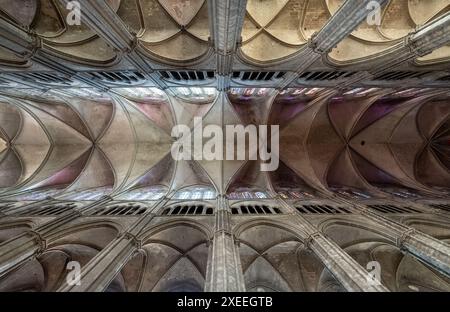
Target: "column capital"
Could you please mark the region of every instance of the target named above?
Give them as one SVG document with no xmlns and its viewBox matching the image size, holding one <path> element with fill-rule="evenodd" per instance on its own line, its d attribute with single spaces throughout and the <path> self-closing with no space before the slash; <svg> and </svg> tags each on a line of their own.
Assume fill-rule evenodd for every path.
<svg viewBox="0 0 450 312">
<path fill-rule="evenodd" d="M 411 255 L 420 260 L 427 263 L 434 268 L 450 277 L 450 246 L 443 242 L 406 225 L 389 219 L 381 215 L 375 210 L 364 205 L 354 203 L 354 209 L 358 211 L 369 220 L 377 223 L 377 225 L 382 227 L 385 233 L 386 237 L 390 237 L 393 243 L 399 248 L 410 253 Z M 344 203 L 349 204 L 348 200 L 341 198 L 339 200 Z"/>
<path fill-rule="evenodd" d="M 307 49 L 308 48 L 318 55 L 324 55 L 328 53 L 333 49 L 331 48 L 320 48 L 319 43 L 320 43 L 317 39 L 317 32 L 316 32 L 312 34 L 312 35 L 308 40 L 306 44 Z"/>
<path fill-rule="evenodd" d="M 348 291 L 381 292 L 389 291 L 388 289 L 380 283 L 375 284 L 371 283 L 373 280 L 371 275 L 355 260 L 338 245 L 321 233 L 313 233 L 311 236 L 310 248 L 318 257 L 335 277 Z"/>
<path fill-rule="evenodd" d="M 142 249 L 142 240 L 140 239 L 134 234 L 128 231 L 125 231 L 123 235 L 125 239 L 131 240 L 137 249 Z"/>
<path fill-rule="evenodd" d="M 429 49 L 426 49 L 426 47 L 420 45 L 414 38 L 416 34 L 417 33 L 412 33 L 404 38 L 403 42 L 404 46 L 408 48 L 408 52 L 412 55 L 416 57 L 422 57 L 430 53 Z"/>
<path fill-rule="evenodd" d="M 39 255 L 45 251 L 47 247 L 47 241 L 42 234 L 38 232 L 40 231 L 34 230 L 29 230 L 28 233 L 32 235 L 37 243 L 39 244 L 39 248 L 36 254 Z"/>
<path fill-rule="evenodd" d="M 408 237 L 416 232 L 416 230 L 412 228 L 410 228 L 405 231 L 399 236 L 397 237 L 396 242 L 397 247 L 402 250 L 403 248 L 404 250 L 404 243 Z"/>
<path fill-rule="evenodd" d="M 388 291 L 383 285 L 371 285 L 369 282 L 371 277 L 365 269 L 360 265 L 337 244 L 329 238 L 307 220 L 291 205 L 282 199 L 278 199 L 278 201 L 288 207 L 292 214 L 302 227 L 307 234 L 307 236 L 304 240 L 305 248 L 314 252 L 316 256 L 320 259 L 327 268 L 348 291 Z"/>
<path fill-rule="evenodd" d="M 310 249 L 311 243 L 317 239 L 319 237 L 323 235 L 321 232 L 317 231 L 308 235 L 304 242 L 306 248 Z"/>
</svg>

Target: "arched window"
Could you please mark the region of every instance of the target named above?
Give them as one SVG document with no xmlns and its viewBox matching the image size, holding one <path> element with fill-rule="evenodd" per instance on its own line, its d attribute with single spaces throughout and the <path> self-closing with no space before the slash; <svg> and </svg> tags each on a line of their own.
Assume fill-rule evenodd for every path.
<svg viewBox="0 0 450 312">
<path fill-rule="evenodd" d="M 268 194 L 265 192 L 260 190 L 248 188 L 237 188 L 228 194 L 227 197 L 229 199 L 262 199 L 269 198 Z"/>
<path fill-rule="evenodd" d="M 112 186 L 105 186 L 101 187 L 90 189 L 79 191 L 73 192 L 69 194 L 62 197 L 61 199 L 70 200 L 98 200 L 103 196 L 110 194 L 112 190 Z"/>
<path fill-rule="evenodd" d="M 133 189 L 122 194 L 117 197 L 118 200 L 157 200 L 162 198 L 167 192 L 167 187 L 163 186 L 148 186 L 150 187 L 146 187 L 135 189 Z"/>
<path fill-rule="evenodd" d="M 115 88 L 114 91 L 118 93 L 127 98 L 133 99 L 144 100 L 161 100 L 166 98 L 167 96 L 165 92 L 164 91 L 157 88 L 149 87 L 150 88 L 142 87 L 133 88 Z"/>
<path fill-rule="evenodd" d="M 22 201 L 35 200 L 43 200 L 48 197 L 52 197 L 56 195 L 62 191 L 64 189 L 60 188 L 41 188 L 43 189 L 38 189 L 29 191 L 29 192 L 11 197 L 12 198 L 16 200 Z"/>
<path fill-rule="evenodd" d="M 42 216 L 59 215 L 65 212 L 75 209 L 78 206 L 74 203 L 55 203 L 51 204 L 42 206 L 34 207 L 21 212 L 18 214 L 22 216 L 29 215 L 38 216 Z"/>
<path fill-rule="evenodd" d="M 176 192 L 173 198 L 175 199 L 190 200 L 204 200 L 213 199 L 216 197 L 216 193 L 214 189 L 212 187 L 208 186 L 192 186 L 180 190 Z"/>
<path fill-rule="evenodd" d="M 199 215 L 206 214 L 208 215 L 213 214 L 214 210 L 212 207 L 205 207 L 205 206 L 201 204 L 194 205 L 196 204 L 192 204 L 190 205 L 178 205 L 171 207 L 166 208 L 162 211 L 161 215 Z"/>
<path fill-rule="evenodd" d="M 174 88 L 172 89 L 176 96 L 184 100 L 191 101 L 212 102 L 216 97 L 216 89 L 214 88 L 189 87 L 180 87 L 178 88 Z"/>
<path fill-rule="evenodd" d="M 280 96 L 291 99 L 297 97 L 311 97 L 315 95 L 317 93 L 323 90 L 323 88 L 289 88 L 280 92 L 279 95 Z"/>
<path fill-rule="evenodd" d="M 134 216 L 141 215 L 146 211 L 146 207 L 135 203 L 128 203 L 124 204 L 115 204 L 106 206 L 99 209 L 96 209 L 93 213 L 92 211 L 92 215 L 97 216 Z"/>
<path fill-rule="evenodd" d="M 389 186 L 379 186 L 381 190 L 385 192 L 400 198 L 418 198 L 423 197 L 414 190 L 407 188 L 403 187 Z"/>
<path fill-rule="evenodd" d="M 267 194 L 264 192 L 255 192 L 255 196 L 258 198 L 267 198 Z"/>
<path fill-rule="evenodd" d="M 341 213 L 349 214 L 352 212 L 344 207 L 339 206 L 333 206 L 325 204 L 304 204 L 302 205 L 296 206 L 297 211 L 301 213 L 302 214 L 343 214 Z"/>
<path fill-rule="evenodd" d="M 366 192 L 355 188 L 345 188 L 335 187 L 331 187 L 331 190 L 336 193 L 343 196 L 348 198 L 359 199 L 367 199 L 372 198 L 372 196 Z"/>
<path fill-rule="evenodd" d="M 235 97 L 243 98 L 250 97 L 258 97 L 267 96 L 272 90 L 268 88 L 231 88 L 229 95 Z"/>
<path fill-rule="evenodd" d="M 304 190 L 297 188 L 291 188 L 287 187 L 279 190 L 278 193 L 279 194 L 281 198 L 288 199 L 310 199 L 315 197 L 313 193 L 309 191 Z"/>
<path fill-rule="evenodd" d="M 231 207 L 231 213 L 234 214 L 282 214 L 282 210 L 277 207 L 269 207 L 265 205 L 240 205 L 235 207 Z"/>
</svg>

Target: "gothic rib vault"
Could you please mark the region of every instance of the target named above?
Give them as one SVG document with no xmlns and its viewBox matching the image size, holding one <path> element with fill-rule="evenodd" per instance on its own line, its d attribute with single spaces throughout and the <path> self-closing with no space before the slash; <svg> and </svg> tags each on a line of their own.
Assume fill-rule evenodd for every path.
<svg viewBox="0 0 450 312">
<path fill-rule="evenodd" d="M 65 0 L 0 1 L 0 291 L 450 291 L 450 93 L 449 84 L 450 0 L 377 0 L 381 7 L 379 26 L 366 23 L 368 1 L 314 0 L 230 0 L 223 1 L 183 0 L 136 0 L 80 1 L 81 25 L 69 25 Z M 177 124 L 197 128 L 194 117 L 201 117 L 204 125 L 279 125 L 280 166 L 274 171 L 260 171 L 261 160 L 174 160 L 170 152 L 175 140 L 170 132 Z M 81 265 L 81 284 L 67 284 L 67 262 L 76 261 Z M 373 283 L 370 263 L 380 263 L 380 283 Z"/>
</svg>

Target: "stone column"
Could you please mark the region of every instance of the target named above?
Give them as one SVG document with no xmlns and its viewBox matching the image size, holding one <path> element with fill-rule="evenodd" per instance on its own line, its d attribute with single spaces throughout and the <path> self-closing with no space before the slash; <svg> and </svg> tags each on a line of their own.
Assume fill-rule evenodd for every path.
<svg viewBox="0 0 450 312">
<path fill-rule="evenodd" d="M 216 60 L 218 77 L 218 90 L 227 90 L 229 87 L 229 82 L 233 64 L 233 60 L 238 44 L 241 40 L 241 33 L 246 11 L 247 0 L 213 0 L 208 3 L 210 7 L 210 13 L 212 28 L 211 32 L 212 34 L 216 56 Z"/>
<path fill-rule="evenodd" d="M 450 278 L 450 246 L 447 244 L 417 231 L 413 229 L 408 229 L 400 236 L 397 242 L 399 248 L 408 252 L 421 261 L 430 265 L 445 275 Z"/>
<path fill-rule="evenodd" d="M 278 203 L 291 212 L 296 222 L 308 235 L 306 242 L 307 247 L 310 248 L 332 274 L 342 285 L 347 291 L 354 292 L 384 292 L 389 290 L 379 283 L 375 282 L 370 274 L 355 260 L 350 256 L 338 245 L 319 231 L 301 215 L 297 211 L 297 210 L 284 200 L 277 196 Z"/>
<path fill-rule="evenodd" d="M 109 286 L 112 281 L 131 258 L 141 247 L 142 243 L 139 236 L 152 220 L 156 211 L 167 203 L 168 198 L 164 198 L 159 201 L 147 212 L 133 224 L 127 230 L 114 240 L 83 267 L 81 269 L 81 281 L 80 285 L 72 285 L 64 284 L 57 290 L 60 292 L 102 292 Z"/>
<path fill-rule="evenodd" d="M 33 36 L 18 27 L 3 19 L 0 19 L 0 25 L 1 35 L 0 46 L 9 51 L 20 57 L 24 58 L 25 60 L 29 58 L 33 55 L 35 51 L 41 44 L 40 40 L 37 36 Z"/>
<path fill-rule="evenodd" d="M 26 232 L 0 244 L 0 277 L 14 269 L 33 257 L 37 256 L 47 248 L 47 242 L 54 232 L 58 230 L 62 226 L 72 221 L 82 215 L 82 213 L 100 205 L 102 205 L 110 201 L 111 197 L 105 197 L 97 201 L 80 208 L 76 208 L 57 217 L 50 221 L 40 225 Z"/>
<path fill-rule="evenodd" d="M 236 240 L 231 230 L 230 219 L 230 211 L 226 197 L 219 196 L 217 200 L 217 204 L 215 216 L 215 231 L 209 251 L 206 277 L 205 290 L 213 292 L 236 292 L 245 291 L 245 286 L 239 252 Z"/>
<path fill-rule="evenodd" d="M 450 36 L 448 36 L 450 29 L 450 13 L 447 13 L 425 25 L 419 29 L 411 33 L 400 42 L 385 52 L 383 56 L 379 57 L 376 62 L 372 65 L 372 69 L 368 73 L 364 73 L 363 76 L 358 76 L 352 77 L 345 82 L 341 87 L 349 86 L 359 81 L 363 81 L 393 70 L 404 62 L 424 56 L 445 45 L 450 42 Z"/>
<path fill-rule="evenodd" d="M 110 6 L 107 1 L 89 0 L 79 0 L 81 9 L 83 16 L 83 22 L 101 38 L 118 52 L 119 56 L 122 56 L 131 64 L 156 85 L 163 89 L 168 87 L 161 78 L 158 73 L 154 72 L 146 58 L 143 54 L 144 49 L 136 36 L 117 14 Z M 65 5 L 72 0 L 58 0 Z"/>
<path fill-rule="evenodd" d="M 293 63 L 293 68 L 295 68 L 295 73 L 291 72 L 287 74 L 277 89 L 282 89 L 286 87 L 297 78 L 301 74 L 307 70 L 313 63 L 323 56 L 329 53 L 336 45 L 357 28 L 370 12 L 367 6 L 374 1 L 368 0 L 347 0 L 342 4 L 338 10 L 323 27 L 318 33 L 314 34 L 307 44 L 299 53 Z M 387 0 L 375 0 L 381 5 Z"/>
<path fill-rule="evenodd" d="M 390 61 L 384 60 L 383 62 L 374 72 L 378 73 L 388 70 L 392 70 L 392 67 L 408 60 L 424 56 L 445 45 L 450 42 L 450 38 L 448 35 L 450 32 L 450 12 L 441 17 L 432 21 L 406 37 L 403 42 L 401 42 L 391 49 L 389 54 L 390 58 Z M 395 54 L 395 58 L 391 57 Z"/>
<path fill-rule="evenodd" d="M 354 203 L 346 199 L 339 197 L 333 198 L 334 199 L 350 206 L 349 208 L 355 212 L 361 214 L 369 220 L 376 223 L 378 226 L 383 228 L 385 233 L 398 248 L 409 253 L 420 261 L 424 262 L 445 275 L 450 277 L 450 245 L 403 224 L 389 219 L 379 214 L 375 210 L 358 203 Z"/>
<path fill-rule="evenodd" d="M 66 62 L 52 54 L 42 45 L 42 39 L 32 32 L 28 32 L 9 22 L 3 19 L 0 19 L 0 46 L 20 57 L 26 60 L 32 61 L 44 66 L 66 76 L 76 76 L 77 79 L 91 86 L 101 88 L 105 87 L 96 82 L 81 75 L 77 75 L 76 71 L 63 64 Z M 30 83 L 25 83 L 25 84 L 39 88 L 40 86 Z"/>
</svg>

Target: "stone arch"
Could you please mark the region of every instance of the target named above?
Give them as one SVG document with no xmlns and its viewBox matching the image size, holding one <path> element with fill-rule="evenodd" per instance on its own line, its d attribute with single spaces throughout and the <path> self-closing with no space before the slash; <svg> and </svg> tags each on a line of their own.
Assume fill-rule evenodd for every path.
<svg viewBox="0 0 450 312">
<path fill-rule="evenodd" d="M 2 243 L 14 237 L 22 234 L 27 232 L 28 231 L 35 225 L 32 221 L 17 221 L 15 222 L 10 222 L 0 223 L 0 243 Z"/>
<path fill-rule="evenodd" d="M 319 230 L 329 237 L 343 248 L 353 244 L 376 240 L 387 243 L 395 243 L 395 238 L 388 235 L 382 226 L 367 222 L 353 219 L 352 220 L 336 217 L 329 218 L 322 222 L 318 226 Z"/>
<path fill-rule="evenodd" d="M 403 253 L 395 244 L 374 240 L 372 241 L 360 242 L 347 246 L 344 250 L 357 262 L 363 267 L 372 272 L 377 269 L 370 263 L 378 263 L 380 282 L 391 291 L 411 292 L 412 291 L 450 291 L 450 279 L 418 260 L 408 253 Z M 325 271 L 321 274 L 319 285 L 324 289 L 336 287 L 334 279 L 329 272 Z"/>
<path fill-rule="evenodd" d="M 91 212 L 91 215 L 98 216 L 140 216 L 144 214 L 150 207 L 149 205 L 144 202 L 136 201 L 117 201 L 115 202 L 109 203 L 95 208 L 95 210 Z"/>
<path fill-rule="evenodd" d="M 73 268 L 70 263 L 75 263 L 81 267 L 85 265 L 118 235 L 120 229 L 118 225 L 111 222 L 87 222 L 85 223 L 71 226 L 53 233 L 47 242 L 48 246 L 43 252 L 9 273 L 0 279 L 0 291 L 31 291 L 35 292 L 46 291 L 55 291 L 62 286 L 68 281 L 67 277 Z M 120 284 L 120 277 L 117 277 L 112 285 Z"/>
<path fill-rule="evenodd" d="M 77 241 L 97 249 L 102 249 L 111 241 L 121 233 L 124 230 L 120 224 L 113 221 L 89 221 L 87 222 L 83 222 L 79 224 L 73 225 L 70 224 L 65 227 L 60 228 L 58 231 L 51 233 L 47 243 L 50 248 L 61 244 L 72 243 L 73 241 Z M 101 232 L 102 237 L 95 237 L 92 232 Z"/>
<path fill-rule="evenodd" d="M 277 214 L 282 214 L 283 211 L 281 207 L 274 202 L 254 201 L 247 200 L 238 201 L 233 203 L 230 207 L 232 214 L 245 214 L 243 215 L 252 214 L 264 215 Z"/>
<path fill-rule="evenodd" d="M 209 239 L 213 237 L 213 230 L 206 225 L 197 221 L 182 219 L 184 218 L 175 218 L 170 221 L 162 222 L 155 225 L 146 231 L 141 234 L 137 237 L 143 241 L 143 243 L 147 242 L 148 240 L 164 230 L 172 228 L 178 226 L 184 226 L 195 229 L 201 233 L 201 234 Z"/>
<path fill-rule="evenodd" d="M 418 217 L 406 217 L 402 219 L 402 223 L 403 223 L 419 231 L 444 241 L 450 244 L 450 222 L 446 222 L 440 219 L 436 218 L 432 218 L 428 217 L 427 219 Z"/>
<path fill-rule="evenodd" d="M 206 226 L 198 222 L 175 218 L 175 220 L 158 224 L 146 231 L 139 237 L 142 241 L 142 249 L 132 257 L 124 267 L 119 275 L 123 278 L 125 289 L 144 292 L 151 291 L 155 292 L 168 291 L 203 291 L 205 281 L 209 247 L 209 242 L 213 232 Z"/>
<path fill-rule="evenodd" d="M 157 213 L 163 215 L 213 215 L 215 208 L 215 203 L 213 204 L 210 202 L 202 200 L 197 200 L 193 201 L 176 201 L 169 204 L 159 209 Z"/>
<path fill-rule="evenodd" d="M 315 256 L 311 251 L 307 249 L 304 243 L 307 237 L 305 233 L 294 226 L 283 222 L 279 222 L 262 219 L 258 219 L 247 222 L 243 222 L 233 230 L 239 243 L 239 250 L 246 287 L 248 291 L 315 291 L 319 272 L 323 270 L 323 265 Z"/>
<path fill-rule="evenodd" d="M 430 291 L 443 290 L 448 291 L 450 288 L 449 279 L 420 261 L 408 253 L 403 253 L 398 247 L 394 238 L 385 233 L 377 225 L 355 220 L 346 220 L 342 218 L 333 218 L 322 222 L 319 227 L 323 233 L 332 239 L 339 245 L 356 261 L 363 267 L 372 272 L 373 267 L 369 267 L 371 261 L 376 261 L 380 264 L 381 270 L 381 280 L 382 284 L 392 291 Z M 318 288 L 328 291 L 332 290 L 339 291 L 343 291 L 329 271 L 324 270 L 320 276 Z M 411 218 L 405 223 L 410 225 L 415 222 L 419 222 L 419 218 Z M 423 220 L 423 222 L 429 222 L 429 220 Z M 425 281 L 421 284 L 421 280 Z M 407 284 L 409 280 L 411 283 Z"/>
</svg>

